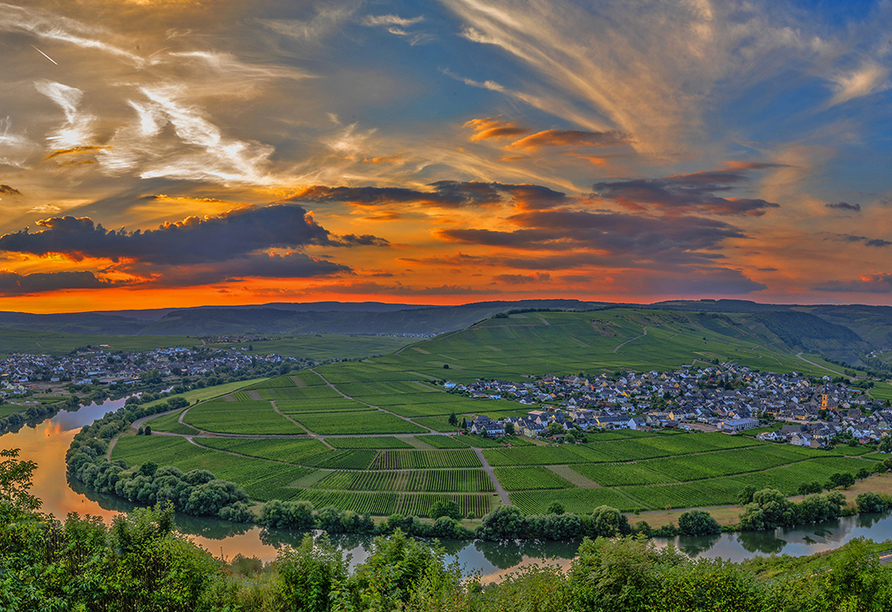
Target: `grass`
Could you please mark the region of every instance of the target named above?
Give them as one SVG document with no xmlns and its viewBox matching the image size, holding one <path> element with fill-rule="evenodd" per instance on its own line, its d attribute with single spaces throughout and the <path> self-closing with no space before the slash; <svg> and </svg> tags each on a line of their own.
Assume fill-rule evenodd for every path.
<svg viewBox="0 0 892 612">
<path fill-rule="evenodd" d="M 274 411 L 270 403 L 264 401 L 234 402 L 212 401 L 190 408 L 183 421 L 197 428 L 210 432 L 242 434 L 304 434 L 306 431 Z"/>
<path fill-rule="evenodd" d="M 19 412 L 23 412 L 27 407 L 10 404 L 4 404 L 0 406 L 0 418 Z"/>
</svg>

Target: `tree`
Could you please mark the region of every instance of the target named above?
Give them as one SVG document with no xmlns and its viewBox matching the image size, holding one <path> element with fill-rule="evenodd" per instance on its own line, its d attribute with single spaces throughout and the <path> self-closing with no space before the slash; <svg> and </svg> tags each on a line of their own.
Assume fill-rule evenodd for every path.
<svg viewBox="0 0 892 612">
<path fill-rule="evenodd" d="M 30 494 L 33 472 L 38 466 L 35 462 L 18 459 L 20 450 L 15 449 L 0 450 L 0 474 L 0 511 L 3 511 L 3 506 L 7 506 L 19 513 L 34 511 L 40 508 L 42 501 Z"/>
<path fill-rule="evenodd" d="M 449 425 L 454 426 L 458 425 L 458 420 L 456 415 L 454 411 L 448 416 L 448 421 Z"/>
<path fill-rule="evenodd" d="M 721 533 L 721 528 L 715 519 L 707 512 L 695 509 L 684 513 L 678 518 L 678 529 L 682 535 L 692 536 L 715 535 Z"/>
<path fill-rule="evenodd" d="M 744 511 L 740 516 L 740 529 L 745 530 L 762 530 L 791 525 L 795 522 L 796 514 L 793 506 L 780 491 L 773 489 L 764 489 L 753 494 L 753 501 L 745 506 Z"/>
<path fill-rule="evenodd" d="M 475 534 L 480 539 L 492 541 L 506 539 L 514 539 L 520 536 L 525 528 L 525 519 L 520 509 L 515 506 L 499 506 L 484 517 L 481 523 L 476 529 Z"/>
<path fill-rule="evenodd" d="M 742 489 L 737 498 L 738 503 L 741 505 L 747 505 L 753 501 L 753 496 L 756 492 L 756 488 L 751 485 L 747 485 Z"/>
<path fill-rule="evenodd" d="M 591 535 L 595 537 L 613 537 L 619 535 L 628 535 L 631 531 L 627 519 L 618 509 L 604 505 L 594 508 L 590 519 L 589 530 Z"/>
<path fill-rule="evenodd" d="M 460 506 L 455 500 L 448 500 L 444 501 L 438 500 L 431 507 L 429 511 L 430 518 L 435 519 L 446 516 L 457 520 L 463 518 Z"/>
<path fill-rule="evenodd" d="M 859 512 L 866 513 L 875 513 L 884 512 L 890 507 L 879 494 L 868 492 L 860 494 L 856 497 L 856 503 Z"/>
<path fill-rule="evenodd" d="M 847 472 L 845 473 L 835 473 L 830 476 L 828 482 L 831 485 L 827 488 L 841 487 L 846 489 L 855 484 L 855 479 L 853 475 Z"/>
<path fill-rule="evenodd" d="M 513 423 L 511 422 L 506 422 L 504 426 L 505 432 L 505 434 L 511 436 L 515 435 L 515 427 Z"/>
<path fill-rule="evenodd" d="M 625 537 L 612 542 L 602 537 L 594 541 L 585 537 L 569 572 L 569 580 L 576 605 L 571 609 L 586 610 L 614 610 L 626 612 L 642 612 L 655 608 L 660 582 L 660 561 L 669 566 L 672 558 L 678 559 L 679 554 L 672 549 L 665 552 L 658 551 L 643 537 Z"/>
<path fill-rule="evenodd" d="M 563 515 L 565 511 L 564 506 L 560 502 L 556 501 L 550 504 L 547 510 L 549 514 Z"/>
</svg>

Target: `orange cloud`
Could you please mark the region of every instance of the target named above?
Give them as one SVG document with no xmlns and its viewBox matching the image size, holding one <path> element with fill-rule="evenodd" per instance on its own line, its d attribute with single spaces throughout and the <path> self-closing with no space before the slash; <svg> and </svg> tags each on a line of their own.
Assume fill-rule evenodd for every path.
<svg viewBox="0 0 892 612">
<path fill-rule="evenodd" d="M 69 155 L 74 155 L 94 153 L 104 149 L 108 149 L 113 148 L 110 146 L 87 145 L 89 146 L 80 146 L 71 148 L 54 150 L 43 159 L 46 161 L 60 156 Z"/>
<path fill-rule="evenodd" d="M 601 147 L 628 144 L 628 138 L 617 132 L 598 132 L 574 130 L 556 130 L 552 129 L 539 132 L 526 137 L 508 146 L 513 149 L 534 150 L 544 147 L 573 146 L 592 146 Z"/>
<path fill-rule="evenodd" d="M 471 141 L 478 141 L 492 139 L 514 137 L 519 135 L 528 133 L 530 130 L 515 122 L 503 121 L 498 118 L 487 118 L 483 119 L 474 119 L 464 123 L 465 127 L 473 127 L 474 133 L 470 138 Z"/>
<path fill-rule="evenodd" d="M 404 154 L 401 153 L 396 155 L 388 157 L 382 157 L 364 158 L 363 161 L 365 163 L 394 163 L 402 161 L 406 159 Z"/>
</svg>

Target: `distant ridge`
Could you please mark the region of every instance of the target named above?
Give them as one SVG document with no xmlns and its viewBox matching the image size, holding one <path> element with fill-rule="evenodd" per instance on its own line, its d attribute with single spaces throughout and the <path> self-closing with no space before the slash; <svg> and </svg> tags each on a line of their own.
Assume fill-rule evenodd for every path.
<svg viewBox="0 0 892 612">
<path fill-rule="evenodd" d="M 647 304 L 588 302 L 570 299 L 536 300 L 478 302 L 454 306 L 394 304 L 377 302 L 333 302 L 295 303 L 279 302 L 260 305 L 216 306 L 50 314 L 43 315 L 15 312 L 0 312 L 0 327 L 43 332 L 120 335 L 172 335 L 211 336 L 235 334 L 270 335 L 327 334 L 376 335 L 434 335 L 466 328 L 478 322 L 507 311 L 529 309 L 585 311 L 589 310 L 634 308 L 660 312 L 698 312 L 733 318 L 734 325 L 764 336 L 768 340 L 781 342 L 791 350 L 815 352 L 856 365 L 861 364 L 861 357 L 874 350 L 892 350 L 892 306 L 764 304 L 745 300 L 678 300 Z"/>
</svg>

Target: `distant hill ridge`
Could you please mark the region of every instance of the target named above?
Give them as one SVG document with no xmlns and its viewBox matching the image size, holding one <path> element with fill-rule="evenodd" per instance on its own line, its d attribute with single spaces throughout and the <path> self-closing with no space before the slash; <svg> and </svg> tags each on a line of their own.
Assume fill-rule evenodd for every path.
<svg viewBox="0 0 892 612">
<path fill-rule="evenodd" d="M 273 303 L 261 305 L 207 306 L 190 308 L 47 314 L 0 312 L 0 327 L 23 330 L 66 333 L 140 335 L 211 335 L 244 334 L 293 335 L 311 333 L 390 335 L 409 334 L 430 335 L 459 330 L 503 312 L 528 309 L 585 311 L 589 310 L 635 308 L 671 312 L 698 312 L 726 316 L 734 325 L 765 338 L 767 342 L 782 343 L 787 350 L 813 351 L 857 364 L 859 354 L 872 350 L 892 347 L 892 308 L 884 306 L 764 304 L 743 300 L 667 301 L 649 305 L 590 302 L 570 299 L 477 302 L 455 306 L 393 304 L 374 302 L 350 303 L 335 302 L 297 303 Z"/>
</svg>

